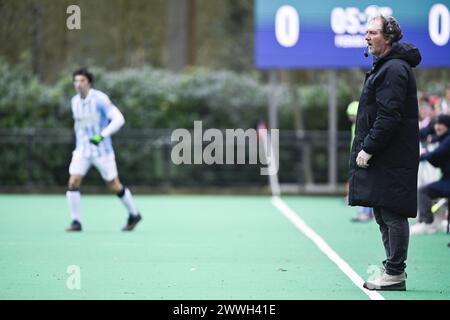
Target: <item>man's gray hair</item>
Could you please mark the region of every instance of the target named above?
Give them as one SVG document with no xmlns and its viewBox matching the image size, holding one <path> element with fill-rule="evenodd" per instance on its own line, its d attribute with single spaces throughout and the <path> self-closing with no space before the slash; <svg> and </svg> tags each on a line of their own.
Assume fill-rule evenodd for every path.
<svg viewBox="0 0 450 320">
<path fill-rule="evenodd" d="M 385 38 L 387 39 L 392 43 L 400 41 L 403 37 L 402 33 L 401 28 L 396 19 L 392 16 L 386 16 L 386 17 L 380 14 L 373 17 L 368 21 L 377 20 L 381 20 L 382 24 L 382 32 Z"/>
</svg>

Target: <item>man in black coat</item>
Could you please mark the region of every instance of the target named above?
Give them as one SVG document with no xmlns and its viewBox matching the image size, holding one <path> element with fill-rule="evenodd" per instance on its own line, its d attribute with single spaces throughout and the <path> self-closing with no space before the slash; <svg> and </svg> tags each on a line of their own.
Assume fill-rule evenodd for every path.
<svg viewBox="0 0 450 320">
<path fill-rule="evenodd" d="M 434 128 L 439 144 L 437 148 L 430 152 L 425 153 L 420 156 L 420 161 L 427 161 L 436 167 L 440 168 L 442 173 L 442 178 L 438 181 L 425 185 L 419 189 L 419 214 L 418 223 L 412 226 L 410 230 L 412 234 L 433 233 L 437 231 L 436 227 L 433 224 L 434 218 L 431 211 L 432 199 L 441 198 L 450 198 L 450 134 L 449 130 L 450 126 L 450 115 L 442 114 L 437 119 Z"/>
<path fill-rule="evenodd" d="M 369 51 L 374 57 L 373 68 L 367 73 L 360 99 L 356 122 L 356 131 L 351 153 L 349 177 L 349 205 L 373 207 L 375 219 L 379 225 L 387 258 L 383 262 L 385 270 L 381 277 L 364 283 L 364 287 L 371 290 L 406 290 L 406 276 L 405 272 L 409 238 L 409 230 L 408 217 L 415 217 L 417 213 L 417 176 L 419 160 L 419 140 L 417 91 L 415 78 L 412 68 L 420 63 L 421 57 L 417 48 L 411 44 L 398 42 L 403 36 L 399 25 L 393 17 L 378 16 L 369 20 L 366 36 Z"/>
</svg>

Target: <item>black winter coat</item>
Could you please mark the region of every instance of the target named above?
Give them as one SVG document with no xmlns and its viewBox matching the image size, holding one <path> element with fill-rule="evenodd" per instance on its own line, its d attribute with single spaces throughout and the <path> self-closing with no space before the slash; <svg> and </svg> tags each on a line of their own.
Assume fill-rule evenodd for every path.
<svg viewBox="0 0 450 320">
<path fill-rule="evenodd" d="M 366 75 L 364 86 L 361 94 L 356 121 L 355 137 L 353 142 L 350 161 L 349 182 L 349 204 L 353 206 L 357 205 L 369 207 L 385 207 L 398 214 L 408 217 L 415 217 L 417 213 L 417 176 L 419 160 L 419 139 L 417 91 L 415 78 L 412 68 L 419 64 L 421 60 L 421 55 L 416 47 L 407 43 L 394 43 L 392 49 L 386 56 L 375 60 L 372 68 Z M 356 166 L 356 157 L 362 149 L 373 156 L 369 161 L 369 167 L 365 169 Z"/>
</svg>

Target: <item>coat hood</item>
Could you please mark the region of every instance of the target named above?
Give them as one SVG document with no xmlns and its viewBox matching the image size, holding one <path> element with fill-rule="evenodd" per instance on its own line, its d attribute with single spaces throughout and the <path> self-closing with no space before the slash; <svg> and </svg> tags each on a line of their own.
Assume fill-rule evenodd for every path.
<svg viewBox="0 0 450 320">
<path fill-rule="evenodd" d="M 374 60 L 374 64 L 378 64 L 392 59 L 401 59 L 405 61 L 412 67 L 416 67 L 420 63 L 422 58 L 420 53 L 417 47 L 412 44 L 404 42 L 400 43 L 394 43 L 390 52 L 385 56 L 379 59 Z"/>
</svg>

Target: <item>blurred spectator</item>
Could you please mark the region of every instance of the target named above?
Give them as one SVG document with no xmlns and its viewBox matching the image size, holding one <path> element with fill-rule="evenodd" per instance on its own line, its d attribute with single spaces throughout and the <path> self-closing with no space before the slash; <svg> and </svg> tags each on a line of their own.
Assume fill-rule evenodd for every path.
<svg viewBox="0 0 450 320">
<path fill-rule="evenodd" d="M 420 145 L 420 154 L 433 151 L 437 147 L 435 130 L 433 129 L 436 122 L 437 113 L 434 105 L 430 105 L 429 100 L 429 96 L 423 92 L 418 93 L 419 113 Z M 418 186 L 419 188 L 432 182 L 437 181 L 441 177 L 441 173 L 440 169 L 433 166 L 428 161 L 424 161 L 419 164 L 418 175 Z"/>
<path fill-rule="evenodd" d="M 421 142 L 427 143 L 431 143 L 436 142 L 437 137 L 435 133 L 434 126 L 436 122 L 437 117 L 440 113 L 439 105 L 434 104 L 430 103 L 428 98 L 419 102 L 419 127 L 420 131 L 419 134 Z"/>
<path fill-rule="evenodd" d="M 443 174 L 440 180 L 426 185 L 419 188 L 418 193 L 418 201 L 419 213 L 418 222 L 410 227 L 410 235 L 419 234 L 428 234 L 435 233 L 437 230 L 434 220 L 433 214 L 431 210 L 432 206 L 432 200 L 439 198 L 446 198 L 450 197 L 450 134 L 449 130 L 450 126 L 450 115 L 444 114 L 440 114 L 434 127 L 439 143 L 438 147 L 434 151 L 423 153 L 420 157 L 420 161 L 427 161 L 436 167 L 440 168 Z"/>
<path fill-rule="evenodd" d="M 448 113 L 448 109 L 446 107 L 444 108 L 442 107 L 441 102 L 441 98 L 437 95 L 432 95 L 428 97 L 428 101 L 430 105 L 431 106 L 435 108 L 437 112 L 437 114 L 446 114 Z"/>
<path fill-rule="evenodd" d="M 420 93 L 418 93 L 419 99 L 418 97 L 419 113 L 419 129 L 422 129 L 427 127 L 433 117 L 433 113 L 430 105 L 428 101 L 428 98 L 425 93 L 418 92 Z M 433 110 L 434 112 L 434 107 Z"/>
<path fill-rule="evenodd" d="M 445 96 L 441 99 L 440 103 L 440 107 L 443 113 L 448 114 L 450 114 L 450 85 L 448 85 L 445 91 Z"/>
</svg>

